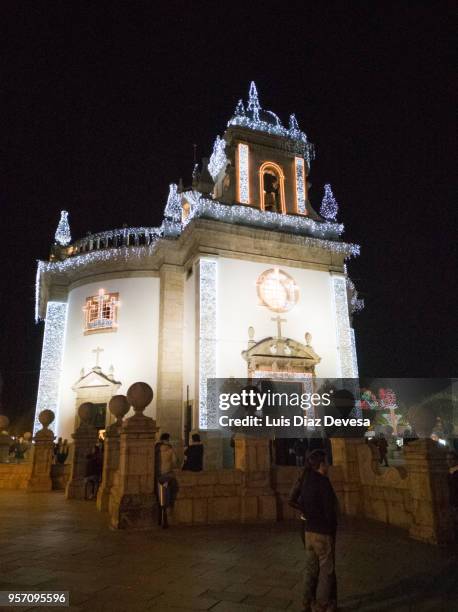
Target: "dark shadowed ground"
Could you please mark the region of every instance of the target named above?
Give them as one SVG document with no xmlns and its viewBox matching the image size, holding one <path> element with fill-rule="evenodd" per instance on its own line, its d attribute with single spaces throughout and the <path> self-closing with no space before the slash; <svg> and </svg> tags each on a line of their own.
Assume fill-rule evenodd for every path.
<svg viewBox="0 0 458 612">
<path fill-rule="evenodd" d="M 178 527 L 150 532 L 118 532 L 107 529 L 105 516 L 99 513 L 92 502 L 66 501 L 62 493 L 40 494 L 0 491 L 0 590 L 70 590 L 70 611 L 208 610 L 223 612 L 285 610 L 300 610 L 302 581 L 303 553 L 296 526 L 290 523 L 278 523 L 273 525 Z M 342 525 L 338 536 L 337 566 L 341 609 L 346 611 L 447 612 L 458 610 L 457 563 L 440 549 L 408 539 L 401 531 L 373 522 L 351 520 Z M 34 607 L 10 609 L 31 611 Z"/>
</svg>

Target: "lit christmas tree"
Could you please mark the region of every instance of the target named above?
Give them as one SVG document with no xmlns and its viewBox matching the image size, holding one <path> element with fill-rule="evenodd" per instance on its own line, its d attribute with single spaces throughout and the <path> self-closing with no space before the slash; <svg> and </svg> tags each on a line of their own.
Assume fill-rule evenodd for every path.
<svg viewBox="0 0 458 612">
<path fill-rule="evenodd" d="M 321 205 L 320 212 L 321 216 L 330 221 L 336 221 L 338 210 L 338 205 L 333 195 L 330 184 L 326 184 L 324 196 Z"/>
<path fill-rule="evenodd" d="M 259 117 L 260 105 L 257 90 L 253 80 L 250 85 L 249 94 L 249 99 L 247 109 L 248 111 L 252 111 L 253 115 L 253 121 L 259 121 Z"/>
<path fill-rule="evenodd" d="M 57 227 L 55 235 L 55 239 L 56 243 L 62 246 L 67 246 L 71 241 L 71 237 L 70 228 L 68 220 L 68 212 L 63 210 L 61 214 L 60 220 Z"/>
</svg>

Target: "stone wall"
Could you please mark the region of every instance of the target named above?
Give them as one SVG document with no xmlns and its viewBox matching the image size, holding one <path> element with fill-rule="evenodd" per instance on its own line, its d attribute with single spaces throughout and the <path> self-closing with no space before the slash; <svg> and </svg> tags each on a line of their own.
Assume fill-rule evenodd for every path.
<svg viewBox="0 0 458 612">
<path fill-rule="evenodd" d="M 200 472 L 176 471 L 175 475 L 178 483 L 178 492 L 174 509 L 171 516 L 173 522 L 188 524 L 206 524 L 228 522 L 242 522 L 242 489 L 243 473 L 239 470 L 223 470 L 204 471 Z"/>
<path fill-rule="evenodd" d="M 358 459 L 361 484 L 362 512 L 365 517 L 408 529 L 412 523 L 413 515 L 412 499 L 408 474 L 405 467 L 390 467 L 379 471 L 376 449 L 363 443 L 358 449 Z"/>
<path fill-rule="evenodd" d="M 244 471 L 236 469 L 226 469 L 196 472 L 183 472 L 176 469 L 175 474 L 178 484 L 178 492 L 174 510 L 171 517 L 176 524 L 206 524 L 228 522 L 248 522 L 262 520 L 290 520 L 298 518 L 298 511 L 288 505 L 288 498 L 292 487 L 303 469 L 292 466 L 277 466 L 272 469 L 270 475 L 270 484 L 276 503 L 276 512 L 274 517 L 263 511 L 264 495 L 254 495 L 252 505 L 256 506 L 253 512 L 247 512 L 244 485 Z M 342 472 L 339 467 L 330 468 L 330 477 L 340 503 L 343 503 L 343 489 Z"/>
<path fill-rule="evenodd" d="M 452 532 L 448 499 L 445 451 L 430 440 L 420 440 L 409 445 L 404 467 L 379 468 L 376 449 L 358 439 L 333 439 L 334 464 L 330 467 L 329 476 L 337 496 L 342 514 L 368 518 L 406 529 L 411 537 L 435 544 L 446 544 L 452 540 Z M 193 473 L 176 471 L 179 490 L 172 518 L 176 523 L 194 524 L 198 523 L 255 522 L 261 520 L 285 520 L 297 518 L 297 512 L 288 505 L 289 493 L 302 468 L 283 466 L 271 467 L 265 464 L 266 452 L 261 440 L 239 439 L 236 443 L 236 469 Z"/>
<path fill-rule="evenodd" d="M 64 490 L 70 478 L 71 466 L 70 462 L 65 464 L 54 464 L 51 466 L 51 470 L 52 490 Z"/>
<path fill-rule="evenodd" d="M 32 462 L 23 462 L 21 463 L 0 463 L 0 489 L 8 489 L 13 490 L 22 489 L 26 489 L 32 473 Z"/>
</svg>

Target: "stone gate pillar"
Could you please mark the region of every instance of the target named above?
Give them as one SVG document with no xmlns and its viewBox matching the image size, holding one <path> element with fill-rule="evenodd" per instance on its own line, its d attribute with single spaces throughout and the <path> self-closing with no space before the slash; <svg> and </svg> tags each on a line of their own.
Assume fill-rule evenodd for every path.
<svg viewBox="0 0 458 612">
<path fill-rule="evenodd" d="M 412 501 L 412 507 L 413 521 L 409 531 L 412 538 L 439 545 L 450 543 L 452 539 L 452 528 L 448 495 L 448 488 L 446 456 L 446 450 L 441 448 L 429 438 L 413 441 L 404 447 L 404 453 L 409 480 L 409 489 Z"/>
<path fill-rule="evenodd" d="M 155 506 L 154 483 L 154 473 L 156 422 L 151 418 L 146 416 L 142 413 L 153 398 L 153 392 L 150 386 L 145 383 L 140 382 L 132 384 L 127 393 L 127 401 L 134 409 L 136 415 L 124 420 L 120 435 L 120 456 L 119 465 L 110 494 L 109 503 L 110 524 L 113 529 L 151 529 L 155 523 L 153 512 Z"/>
<path fill-rule="evenodd" d="M 366 443 L 364 438 L 331 437 L 333 466 L 339 466 L 342 472 L 343 478 L 343 490 L 344 510 L 346 514 L 354 516 L 360 514 L 363 506 L 362 499 L 361 479 L 360 475 L 358 457 L 358 448 Z"/>
<path fill-rule="evenodd" d="M 66 486 L 65 497 L 68 499 L 85 499 L 85 483 L 87 460 L 87 455 L 91 453 L 98 440 L 98 431 L 90 422 L 93 406 L 92 402 L 85 402 L 78 407 L 78 415 L 81 421 L 80 425 L 72 436 L 74 443 L 74 450 L 69 481 Z"/>
<path fill-rule="evenodd" d="M 157 406 L 157 422 L 162 434 L 168 431 L 173 439 L 180 440 L 182 436 L 183 388 L 182 380 L 184 307 L 184 272 L 181 266 L 169 264 L 163 264 L 160 270 L 160 310 L 159 333 Z"/>
<path fill-rule="evenodd" d="M 241 522 L 249 522 L 257 520 L 275 520 L 277 516 L 277 503 L 271 484 L 270 439 L 261 437 L 254 437 L 241 434 L 237 434 L 234 439 L 235 445 L 235 468 L 241 470 L 243 474 L 241 505 Z"/>
<path fill-rule="evenodd" d="M 99 488 L 97 496 L 97 509 L 101 511 L 108 511 L 110 492 L 113 485 L 116 472 L 119 468 L 120 444 L 120 432 L 123 418 L 128 412 L 130 407 L 126 396 L 122 395 L 114 395 L 109 402 L 109 410 L 116 417 L 116 422 L 107 427 L 105 434 L 103 471 L 102 482 Z"/>
<path fill-rule="evenodd" d="M 33 455 L 31 476 L 27 488 L 28 491 L 36 492 L 43 491 L 51 491 L 52 487 L 51 470 L 53 458 L 53 449 L 54 433 L 49 428 L 49 426 L 55 418 L 54 412 L 50 410 L 43 410 L 39 415 L 38 419 L 43 428 L 37 432 L 34 439 L 35 443 L 35 447 Z"/>
</svg>

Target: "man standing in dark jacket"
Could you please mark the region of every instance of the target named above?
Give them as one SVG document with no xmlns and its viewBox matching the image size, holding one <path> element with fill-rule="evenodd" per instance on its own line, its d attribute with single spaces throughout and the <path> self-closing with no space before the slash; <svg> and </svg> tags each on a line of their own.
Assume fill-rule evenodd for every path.
<svg viewBox="0 0 458 612">
<path fill-rule="evenodd" d="M 312 608 L 312 603 L 316 599 L 314 610 L 318 612 L 330 612 L 337 609 L 337 593 L 335 569 L 335 541 L 337 525 L 337 498 L 327 475 L 328 467 L 327 457 L 324 450 L 317 449 L 311 453 L 308 459 L 309 468 L 305 474 L 302 486 L 300 503 L 305 521 L 305 544 L 307 560 L 304 581 L 304 612 L 310 612 Z M 318 577 L 316 580 L 316 570 L 313 566 L 313 559 L 318 561 Z"/>
</svg>

